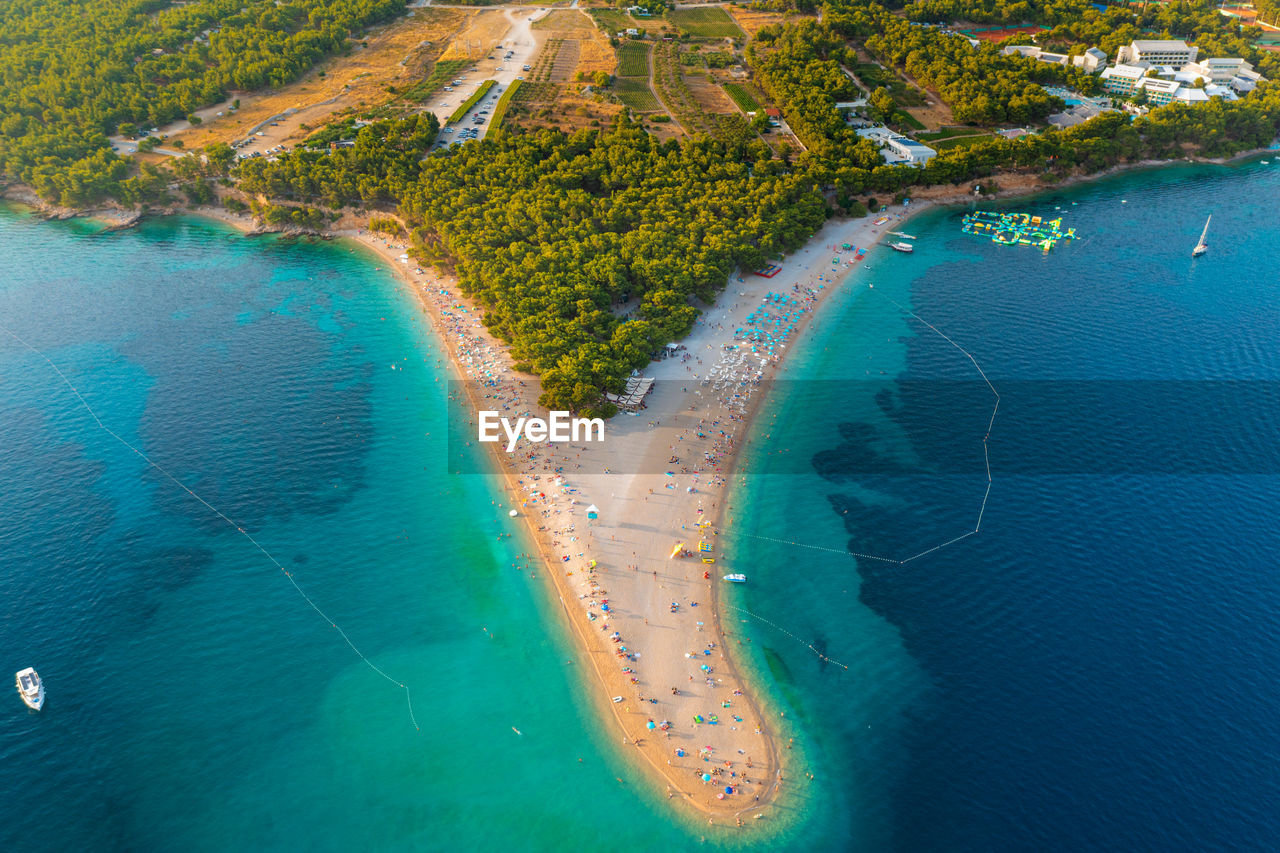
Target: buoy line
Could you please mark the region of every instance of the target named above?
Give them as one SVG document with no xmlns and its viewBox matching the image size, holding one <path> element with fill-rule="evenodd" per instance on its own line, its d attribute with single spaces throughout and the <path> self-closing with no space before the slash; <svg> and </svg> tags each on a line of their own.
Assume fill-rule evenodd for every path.
<svg viewBox="0 0 1280 853">
<path fill-rule="evenodd" d="M 745 614 L 765 624 L 795 640 L 803 645 L 824 661 L 840 667 L 847 671 L 848 666 L 824 654 L 812 645 L 791 632 L 779 626 L 775 623 L 748 610 L 725 603 L 725 607 L 736 612 Z"/>
<path fill-rule="evenodd" d="M 154 469 L 163 475 L 225 522 L 248 541 L 281 571 L 304 601 L 336 631 L 347 645 L 370 669 L 383 678 L 404 690 L 410 718 L 416 730 L 421 731 L 413 711 L 409 686 L 386 673 L 361 652 L 342 627 L 332 620 L 300 586 L 289 571 L 253 536 L 144 453 L 107 426 L 61 370 L 41 351 L 1 323 L 0 329 L 45 361 L 74 395 L 100 428 Z"/>
<path fill-rule="evenodd" d="M 972 364 L 993 395 L 995 401 L 982 442 L 986 477 L 986 485 L 975 524 L 973 529 L 949 540 L 933 546 L 905 558 L 894 558 L 820 546 L 748 533 L 742 534 L 752 538 L 816 550 L 850 555 L 855 557 L 902 565 L 942 549 L 978 533 L 984 516 L 992 485 L 988 443 L 1001 400 L 1000 395 L 972 354 L 932 324 L 881 291 L 875 291 L 872 283 L 868 288 L 909 316 L 925 326 L 963 354 Z"/>
</svg>

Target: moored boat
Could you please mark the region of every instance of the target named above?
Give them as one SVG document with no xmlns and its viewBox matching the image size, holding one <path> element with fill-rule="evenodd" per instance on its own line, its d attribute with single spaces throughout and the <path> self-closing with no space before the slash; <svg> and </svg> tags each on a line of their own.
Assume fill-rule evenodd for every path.
<svg viewBox="0 0 1280 853">
<path fill-rule="evenodd" d="M 736 583 L 742 583 L 746 582 L 746 578 L 745 574 L 729 574 L 723 576 L 723 580 Z"/>
<path fill-rule="evenodd" d="M 913 245 L 905 242 L 897 241 L 887 244 L 894 250 L 905 253 L 912 253 L 914 249 Z"/>
<path fill-rule="evenodd" d="M 18 691 L 25 704 L 31 709 L 37 711 L 41 710 L 45 697 L 45 693 L 41 679 L 33 668 L 29 667 L 17 672 L 15 678 L 15 683 Z"/>
</svg>

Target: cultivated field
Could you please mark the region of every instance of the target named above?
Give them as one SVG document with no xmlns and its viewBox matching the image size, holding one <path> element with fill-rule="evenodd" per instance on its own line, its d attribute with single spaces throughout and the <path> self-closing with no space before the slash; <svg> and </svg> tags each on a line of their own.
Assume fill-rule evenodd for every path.
<svg viewBox="0 0 1280 853">
<path fill-rule="evenodd" d="M 618 77 L 614 82 L 613 88 L 619 99 L 623 104 L 635 111 L 640 113 L 660 111 L 662 108 L 646 80 L 642 79 Z"/>
<path fill-rule="evenodd" d="M 667 20 L 681 32 L 695 37 L 716 38 L 730 37 L 735 38 L 743 36 L 743 32 L 725 10 L 720 7 L 675 8 L 667 13 Z"/>
<path fill-rule="evenodd" d="M 752 38 L 763 27 L 782 22 L 788 19 L 786 15 L 772 12 L 758 11 L 734 5 L 728 7 L 728 12 L 741 29 Z"/>
<path fill-rule="evenodd" d="M 728 82 L 723 84 L 724 90 L 743 112 L 754 112 L 760 109 L 759 96 L 748 84 Z"/>
<path fill-rule="evenodd" d="M 730 99 L 722 88 L 709 79 L 705 73 L 684 73 L 684 81 L 700 111 L 707 114 L 734 115 L 738 113 Z"/>
<path fill-rule="evenodd" d="M 649 56 L 650 46 L 643 42 L 629 41 L 621 44 L 617 50 L 618 60 L 618 66 L 617 75 L 625 77 L 647 77 L 649 72 Z"/>
</svg>

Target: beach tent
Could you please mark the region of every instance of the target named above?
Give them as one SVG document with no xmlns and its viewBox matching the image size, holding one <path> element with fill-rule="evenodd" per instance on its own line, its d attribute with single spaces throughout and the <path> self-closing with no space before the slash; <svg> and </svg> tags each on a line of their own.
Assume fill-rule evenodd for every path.
<svg viewBox="0 0 1280 853">
<path fill-rule="evenodd" d="M 599 510 L 597 506 L 593 504 L 587 508 L 587 519 L 597 519 L 598 517 Z"/>
</svg>

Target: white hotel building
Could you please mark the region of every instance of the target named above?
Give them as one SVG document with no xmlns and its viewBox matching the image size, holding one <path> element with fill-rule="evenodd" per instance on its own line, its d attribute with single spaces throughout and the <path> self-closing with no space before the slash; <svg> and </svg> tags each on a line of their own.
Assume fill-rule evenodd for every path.
<svg viewBox="0 0 1280 853">
<path fill-rule="evenodd" d="M 1134 40 L 1130 45 L 1120 48 L 1117 54 L 1117 64 L 1135 64 L 1143 61 L 1155 66 L 1170 66 L 1179 67 L 1196 61 L 1199 47 L 1187 45 L 1183 40 Z"/>
</svg>

